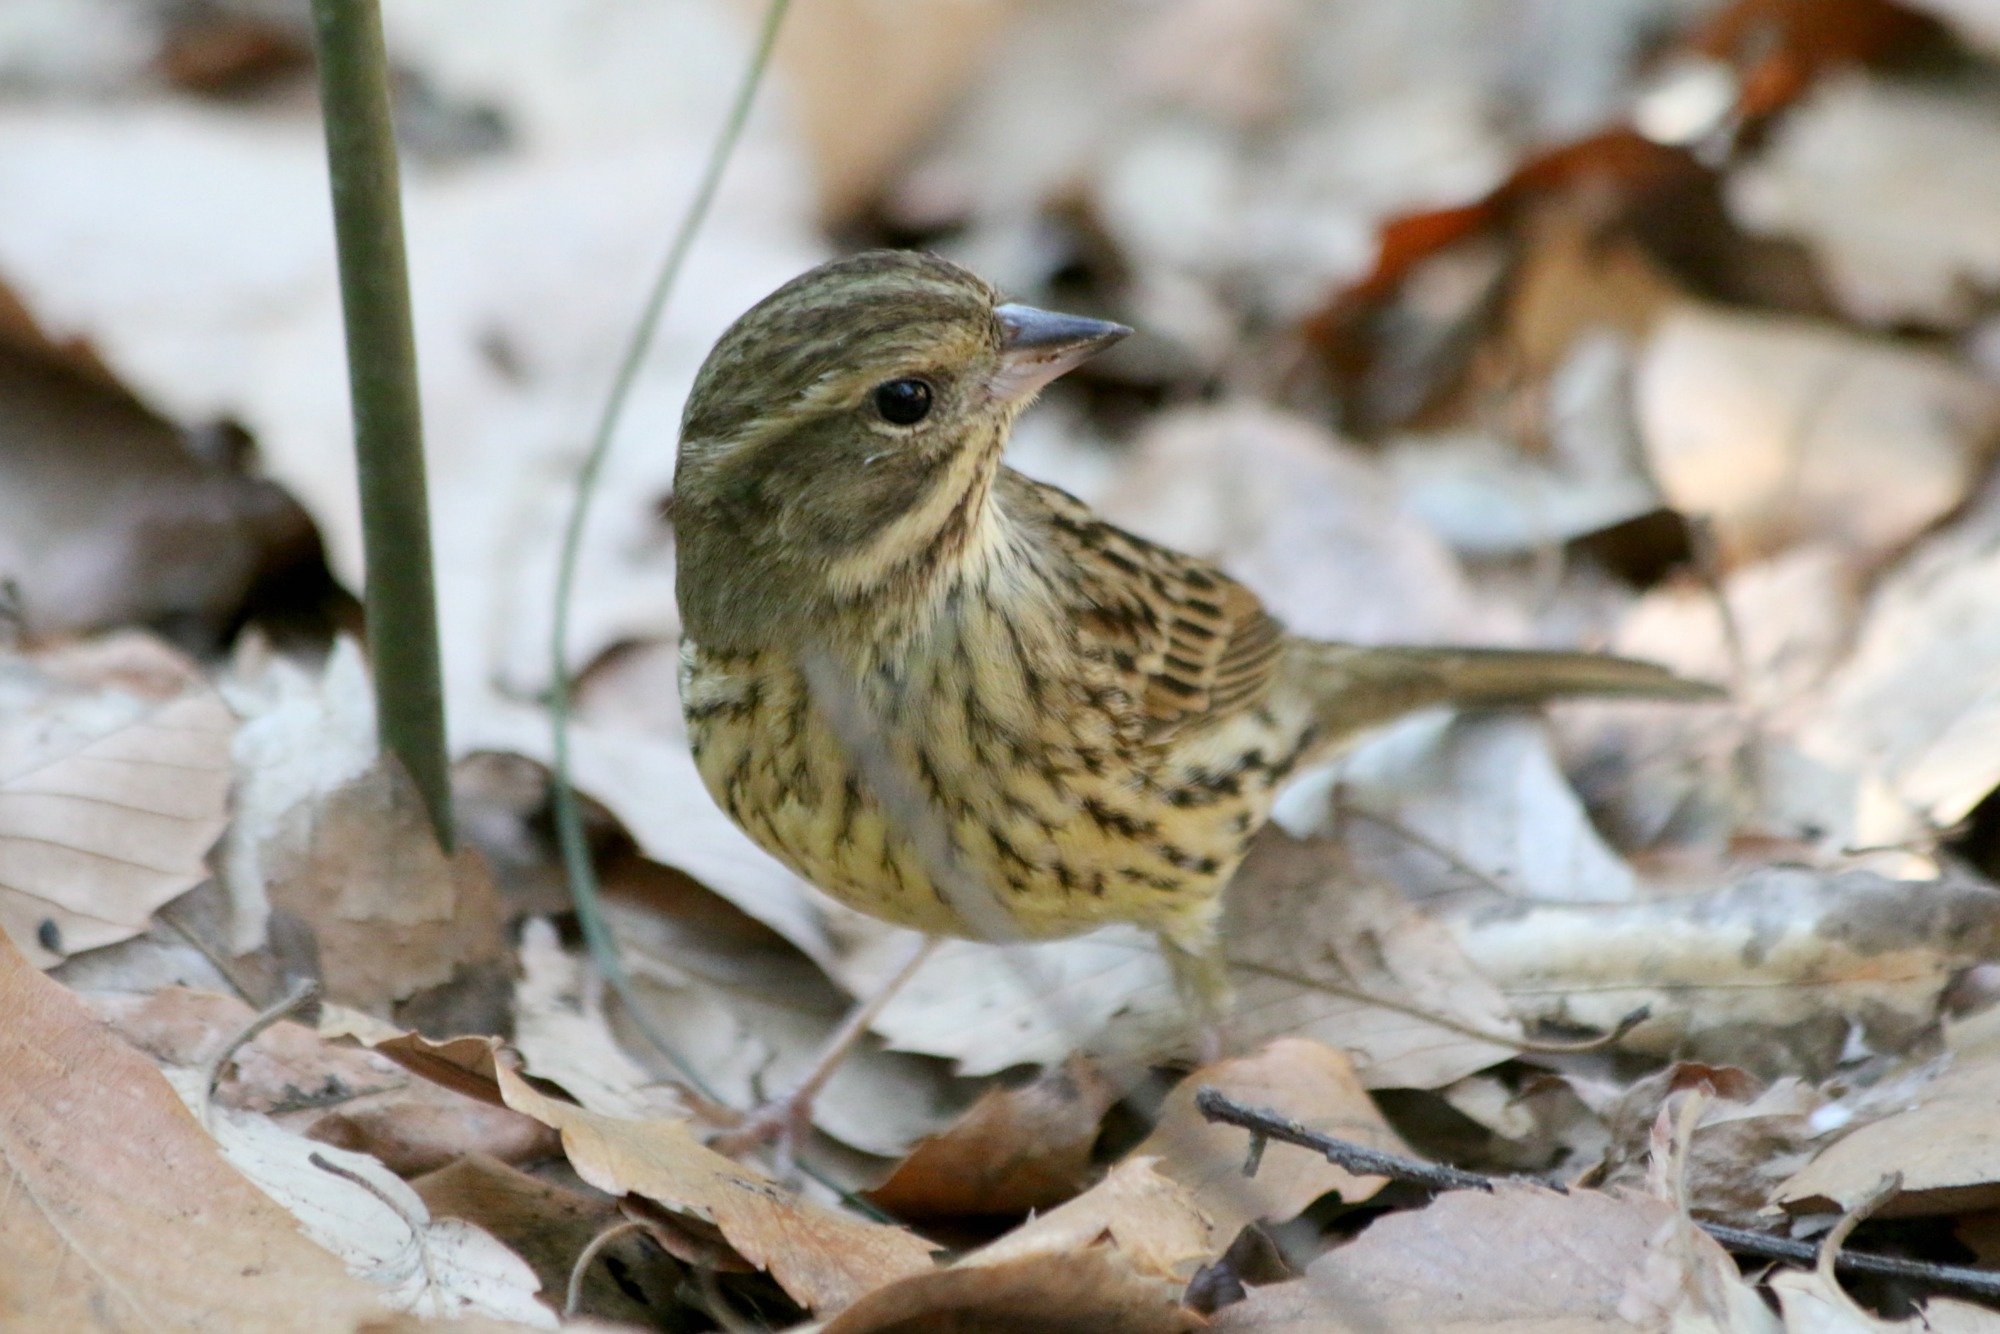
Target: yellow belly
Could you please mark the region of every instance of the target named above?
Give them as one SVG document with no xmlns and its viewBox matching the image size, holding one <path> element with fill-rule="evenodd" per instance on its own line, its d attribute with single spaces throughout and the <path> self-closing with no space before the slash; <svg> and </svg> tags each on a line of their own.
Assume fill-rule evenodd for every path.
<svg viewBox="0 0 2000 1334">
<path fill-rule="evenodd" d="M 1259 736 L 1211 737 L 1196 766 L 1117 746 L 1109 723 L 1065 711 L 1062 721 L 1013 708 L 1005 683 L 982 682 L 975 667 L 943 664 L 891 698 L 869 697 L 863 709 L 883 721 L 876 773 L 861 771 L 827 725 L 799 669 L 775 654 L 720 656 L 686 644 L 681 688 L 697 765 L 712 796 L 754 840 L 820 889 L 858 911 L 925 932 L 993 939 L 998 918 L 1019 938 L 1058 938 L 1116 921 L 1137 922 L 1193 949 L 1211 941 L 1222 887 L 1268 812 L 1276 777 L 1250 764 L 1234 774 L 1210 756 L 1257 758 Z"/>
</svg>

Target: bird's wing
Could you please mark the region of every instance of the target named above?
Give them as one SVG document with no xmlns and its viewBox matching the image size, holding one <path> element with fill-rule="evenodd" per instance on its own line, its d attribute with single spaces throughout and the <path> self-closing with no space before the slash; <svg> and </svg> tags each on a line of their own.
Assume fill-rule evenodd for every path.
<svg viewBox="0 0 2000 1334">
<path fill-rule="evenodd" d="M 1208 718 L 1255 705 L 1270 688 L 1280 662 L 1286 631 L 1251 591 L 1204 561 L 1149 542 L 1102 520 L 1068 493 L 1023 478 L 1008 489 L 1040 511 L 1052 544 L 1062 552 L 1071 605 L 1087 653 L 1101 661 L 1125 701 L 1142 740 L 1165 741 Z"/>
</svg>

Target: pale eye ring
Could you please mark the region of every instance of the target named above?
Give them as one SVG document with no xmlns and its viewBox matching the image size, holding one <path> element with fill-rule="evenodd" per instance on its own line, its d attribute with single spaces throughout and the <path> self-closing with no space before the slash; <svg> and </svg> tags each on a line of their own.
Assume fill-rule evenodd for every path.
<svg viewBox="0 0 2000 1334">
<path fill-rule="evenodd" d="M 915 377 L 903 377 L 883 382 L 872 391 L 871 400 L 877 413 L 886 421 L 894 425 L 907 426 L 920 422 L 930 413 L 933 403 L 933 392 L 930 383 Z"/>
</svg>

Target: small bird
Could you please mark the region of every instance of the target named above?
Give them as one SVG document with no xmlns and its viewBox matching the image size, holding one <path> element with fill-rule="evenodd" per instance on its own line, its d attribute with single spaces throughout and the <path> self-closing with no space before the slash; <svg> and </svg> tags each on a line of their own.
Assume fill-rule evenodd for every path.
<svg viewBox="0 0 2000 1334">
<path fill-rule="evenodd" d="M 1046 383 L 1131 332 L 1121 325 L 1012 304 L 975 274 L 933 255 L 882 250 L 831 261 L 785 284 L 724 333 L 698 374 L 685 409 L 675 485 L 683 708 L 705 786 L 749 836 L 815 886 L 856 910 L 929 934 L 988 939 L 1051 939 L 1122 921 L 1154 930 L 1192 997 L 1213 1005 L 1228 993 L 1217 935 L 1222 893 L 1285 780 L 1375 726 L 1429 705 L 1505 706 L 1571 695 L 1706 699 L 1716 692 L 1651 664 L 1586 653 L 1346 645 L 1291 636 L 1249 590 L 1215 567 L 1107 524 L 1075 498 L 1001 464 L 1014 420 Z"/>
</svg>

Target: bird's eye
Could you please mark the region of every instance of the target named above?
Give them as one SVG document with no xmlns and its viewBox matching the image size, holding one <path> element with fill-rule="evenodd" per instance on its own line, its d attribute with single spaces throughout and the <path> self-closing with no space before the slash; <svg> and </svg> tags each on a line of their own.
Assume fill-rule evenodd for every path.
<svg viewBox="0 0 2000 1334">
<path fill-rule="evenodd" d="M 925 381 L 917 378 L 899 378 L 882 383 L 873 390 L 872 400 L 876 410 L 884 420 L 896 425 L 912 425 L 924 419 L 931 410 L 933 398 L 931 386 Z"/>
</svg>

